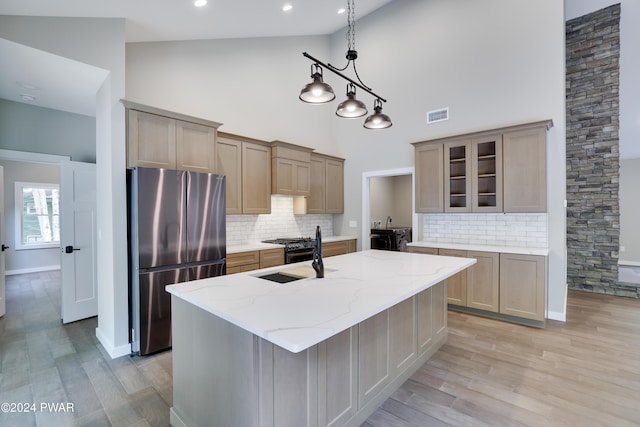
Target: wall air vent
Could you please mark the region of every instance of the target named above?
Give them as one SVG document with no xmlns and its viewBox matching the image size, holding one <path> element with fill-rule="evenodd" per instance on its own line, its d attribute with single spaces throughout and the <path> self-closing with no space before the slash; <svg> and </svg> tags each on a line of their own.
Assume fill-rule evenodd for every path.
<svg viewBox="0 0 640 427">
<path fill-rule="evenodd" d="M 440 109 L 427 112 L 427 124 L 444 121 L 449 119 L 449 109 L 448 107 L 446 108 L 442 108 Z"/>
</svg>

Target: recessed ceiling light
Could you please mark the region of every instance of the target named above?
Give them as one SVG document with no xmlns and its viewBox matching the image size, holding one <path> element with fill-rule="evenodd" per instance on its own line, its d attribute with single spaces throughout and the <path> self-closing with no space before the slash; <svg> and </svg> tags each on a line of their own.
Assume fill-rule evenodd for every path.
<svg viewBox="0 0 640 427">
<path fill-rule="evenodd" d="M 287 12 L 291 10 L 292 10 L 293 6 L 290 4 L 286 4 L 282 7 L 282 11 Z"/>
<path fill-rule="evenodd" d="M 17 81 L 16 84 L 21 87 L 25 89 L 32 90 L 39 90 L 39 88 L 33 84 L 21 81 Z"/>
<path fill-rule="evenodd" d="M 32 102 L 36 100 L 36 97 L 32 95 L 26 94 L 22 93 L 24 94 L 20 94 L 20 97 L 23 101 L 28 102 Z"/>
<path fill-rule="evenodd" d="M 342 14 L 346 12 L 346 9 L 344 8 L 340 8 L 337 12 L 338 14 Z"/>
<path fill-rule="evenodd" d="M 195 0 L 194 2 L 194 6 L 197 7 L 202 7 L 206 5 L 207 4 L 207 0 Z"/>
</svg>

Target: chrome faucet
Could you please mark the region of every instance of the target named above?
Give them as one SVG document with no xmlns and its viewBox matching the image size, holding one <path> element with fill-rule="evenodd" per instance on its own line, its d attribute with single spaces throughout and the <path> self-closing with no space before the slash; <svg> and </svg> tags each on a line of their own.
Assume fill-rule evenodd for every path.
<svg viewBox="0 0 640 427">
<path fill-rule="evenodd" d="M 392 222 L 392 218 L 389 216 L 387 216 L 385 227 L 387 230 L 389 226 L 389 224 L 393 223 Z"/>
<path fill-rule="evenodd" d="M 321 235 L 320 226 L 317 226 L 316 231 L 315 243 L 313 253 L 313 259 L 312 266 L 316 273 L 316 278 L 324 278 L 324 268 L 322 258 L 322 242 Z"/>
</svg>

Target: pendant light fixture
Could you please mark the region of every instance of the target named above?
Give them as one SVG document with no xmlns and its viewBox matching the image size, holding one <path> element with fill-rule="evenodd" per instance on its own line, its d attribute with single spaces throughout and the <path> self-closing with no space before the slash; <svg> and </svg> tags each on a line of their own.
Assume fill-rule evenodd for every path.
<svg viewBox="0 0 640 427">
<path fill-rule="evenodd" d="M 325 64 L 304 51 L 302 55 L 314 62 L 311 67 L 311 74 L 312 82 L 306 85 L 302 90 L 299 97 L 302 101 L 313 104 L 322 104 L 333 100 L 335 96 L 332 87 L 323 81 L 323 67 L 347 81 L 347 99 L 338 105 L 336 115 L 343 118 L 355 118 L 364 116 L 368 112 L 364 103 L 356 98 L 356 86 L 374 97 L 374 113 L 365 120 L 364 127 L 368 129 L 385 129 L 392 125 L 390 117 L 382 113 L 382 102 L 387 102 L 384 98 L 373 92 L 371 88 L 365 85 L 359 77 L 355 62 L 359 54 L 355 49 L 355 0 L 347 0 L 347 19 L 348 23 L 347 32 L 348 47 L 346 55 L 347 63 L 343 68 L 338 68 L 330 64 Z M 353 65 L 353 71 L 357 80 L 353 80 L 342 73 L 349 65 Z"/>
</svg>

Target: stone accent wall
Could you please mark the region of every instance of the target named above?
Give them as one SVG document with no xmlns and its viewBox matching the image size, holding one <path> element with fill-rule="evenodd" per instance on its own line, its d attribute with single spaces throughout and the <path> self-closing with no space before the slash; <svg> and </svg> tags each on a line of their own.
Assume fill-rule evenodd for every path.
<svg viewBox="0 0 640 427">
<path fill-rule="evenodd" d="M 610 294 L 625 295 L 629 291 L 617 285 L 618 273 L 619 229 L 619 200 L 618 196 L 619 176 L 619 61 L 620 51 L 619 22 L 621 7 L 617 4 L 566 22 L 566 116 L 567 196 L 567 280 L 570 288 Z"/>
</svg>

